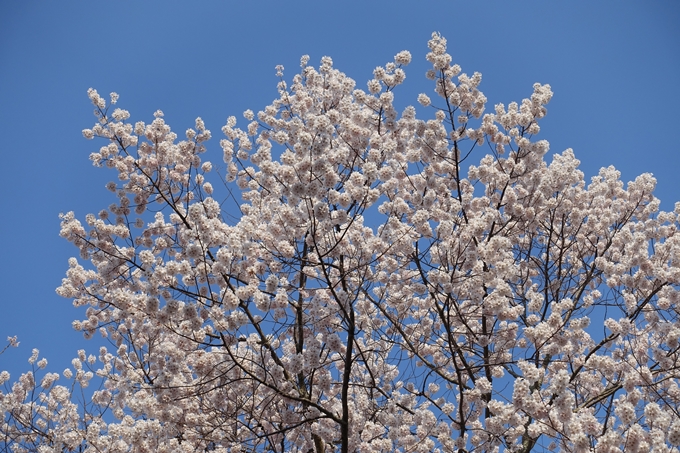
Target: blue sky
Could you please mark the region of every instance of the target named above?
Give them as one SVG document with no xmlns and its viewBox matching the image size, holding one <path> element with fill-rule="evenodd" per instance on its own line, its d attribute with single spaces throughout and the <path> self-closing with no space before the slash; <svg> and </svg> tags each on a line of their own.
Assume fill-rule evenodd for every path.
<svg viewBox="0 0 680 453">
<path fill-rule="evenodd" d="M 276 97 L 275 65 L 284 64 L 287 80 L 293 76 L 304 53 L 316 64 L 324 54 L 333 57 L 334 65 L 365 87 L 374 67 L 386 63 L 401 49 L 411 50 L 414 62 L 406 68 L 407 80 L 396 92 L 397 106 L 415 105 L 418 92 L 432 93 L 432 84 L 425 78 L 427 41 L 434 30 L 449 39 L 449 51 L 466 72 L 482 72 L 482 90 L 489 99 L 489 107 L 530 96 L 533 82 L 550 83 L 555 93 L 540 135 L 551 142 L 551 154 L 573 147 L 588 180 L 601 166 L 616 165 L 626 182 L 643 172 L 652 172 L 658 179 L 657 195 L 667 211 L 680 199 L 678 132 L 680 97 L 680 2 L 675 0 L 527 1 L 296 1 L 165 1 L 63 2 L 5 0 L 0 5 L 0 150 L 4 163 L 5 196 L 1 197 L 0 247 L 0 339 L 17 334 L 22 346 L 0 356 L 0 369 L 8 369 L 17 377 L 34 347 L 50 360 L 53 372 L 64 369 L 80 347 L 96 352 L 96 343 L 87 343 L 69 324 L 83 315 L 54 293 L 76 249 L 59 237 L 59 213 L 73 210 L 80 219 L 109 205 L 113 200 L 103 185 L 116 175 L 91 166 L 87 156 L 101 145 L 83 138 L 80 131 L 95 123 L 86 90 L 92 86 L 104 95 L 114 90 L 120 94 L 119 106 L 132 112 L 132 120 L 151 121 L 154 110 L 162 109 L 169 124 L 178 132 L 192 126 L 197 115 L 202 117 L 215 138 L 207 144 L 214 164 L 221 164 L 220 129 L 228 116 L 262 108 Z"/>
</svg>

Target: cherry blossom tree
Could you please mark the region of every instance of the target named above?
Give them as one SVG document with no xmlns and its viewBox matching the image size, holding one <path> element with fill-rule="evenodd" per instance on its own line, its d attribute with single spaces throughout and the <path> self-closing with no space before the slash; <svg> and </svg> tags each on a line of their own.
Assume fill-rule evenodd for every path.
<svg viewBox="0 0 680 453">
<path fill-rule="evenodd" d="M 547 158 L 549 142 L 535 139 L 552 93 L 549 85 L 535 84 L 530 98 L 485 112 L 487 99 L 479 89 L 481 73 L 465 74 L 446 51 L 446 39 L 433 33 L 427 56 L 435 96 L 418 95 L 419 110 L 432 114 L 428 120 L 417 119 L 414 106 L 397 112 L 393 98 L 412 56 L 405 50 L 377 69 L 363 91 L 325 56 L 317 70 L 303 56 L 300 71 L 289 84 L 278 66 L 278 99 L 257 114 L 246 110 L 244 130 L 232 116 L 222 129 L 223 171 L 201 158 L 211 135 L 200 118 L 181 141 L 157 111 L 151 124 L 129 122 L 130 114 L 89 89 L 98 123 L 82 133 L 104 145 L 90 156 L 94 164 L 116 170 L 118 181 L 107 185 L 119 201 L 81 223 L 73 213 L 62 214 L 61 235 L 79 248 L 57 293 L 85 309 L 85 318 L 72 323 L 87 339 L 99 334 L 112 345 L 91 356 L 80 350 L 69 370 L 45 374 L 46 362 L 35 349 L 29 363 L 34 367 L 12 384 L 7 372 L 0 373 L 3 450 L 17 452 L 87 451 L 92 452 L 482 452 L 515 451 L 677 452 L 680 444 L 680 322 L 678 318 L 680 270 L 679 202 L 673 212 L 660 212 L 653 177 L 647 173 L 624 185 L 613 167 L 603 168 L 588 184 L 571 149 Z"/>
</svg>

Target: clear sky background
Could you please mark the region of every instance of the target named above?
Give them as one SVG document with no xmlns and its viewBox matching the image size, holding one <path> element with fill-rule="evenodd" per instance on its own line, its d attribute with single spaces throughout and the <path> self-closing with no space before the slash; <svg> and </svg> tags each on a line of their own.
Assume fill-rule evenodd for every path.
<svg viewBox="0 0 680 453">
<path fill-rule="evenodd" d="M 54 292 L 77 250 L 59 236 L 59 213 L 74 210 L 80 220 L 115 201 L 103 185 L 117 176 L 109 170 L 92 168 L 87 156 L 103 143 L 84 139 L 80 131 L 95 124 L 86 90 L 91 86 L 107 97 L 112 90 L 120 94 L 119 106 L 132 112 L 132 120 L 150 122 L 156 109 L 164 110 L 166 121 L 181 134 L 200 115 L 213 133 L 206 159 L 221 165 L 220 129 L 228 116 L 263 108 L 276 97 L 275 65 L 284 64 L 288 81 L 298 71 L 300 55 L 309 54 L 315 66 L 324 54 L 333 57 L 334 66 L 354 78 L 363 89 L 375 66 L 387 63 L 399 50 L 410 49 L 414 61 L 406 68 L 407 80 L 395 93 L 397 106 L 415 105 L 418 92 L 432 94 L 433 84 L 425 79 L 427 42 L 433 30 L 448 38 L 450 52 L 466 73 L 483 73 L 481 89 L 489 99 L 488 112 L 498 102 L 520 101 L 531 94 L 533 82 L 550 83 L 555 93 L 539 137 L 551 142 L 550 155 L 573 147 L 588 181 L 602 166 L 615 165 L 626 182 L 643 172 L 651 172 L 658 178 L 657 195 L 669 211 L 680 198 L 680 4 L 679 0 L 460 1 L 456 0 L 272 1 L 163 0 L 73 1 L 0 0 L 0 150 L 4 187 L 0 202 L 0 340 L 18 334 L 21 346 L 0 356 L 0 369 L 10 370 L 15 378 L 29 366 L 26 361 L 34 347 L 50 360 L 50 371 L 63 371 L 79 347 L 95 353 L 97 340 L 88 343 L 70 327 L 72 320 L 83 316 Z"/>
</svg>

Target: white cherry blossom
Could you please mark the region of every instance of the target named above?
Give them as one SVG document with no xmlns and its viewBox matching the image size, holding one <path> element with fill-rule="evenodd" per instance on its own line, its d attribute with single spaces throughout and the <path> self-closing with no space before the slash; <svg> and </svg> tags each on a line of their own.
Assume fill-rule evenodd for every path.
<svg viewBox="0 0 680 453">
<path fill-rule="evenodd" d="M 29 358 L 30 370 L 16 378 L 0 372 L 1 432 L 6 451 L 190 452 L 444 452 L 615 451 L 676 452 L 680 442 L 680 324 L 678 313 L 680 274 L 679 210 L 660 213 L 652 175 L 644 174 L 624 185 L 613 166 L 586 181 L 572 149 L 549 155 L 549 142 L 536 136 L 552 95 L 550 85 L 534 84 L 528 99 L 487 108 L 481 73 L 464 73 L 447 52 L 447 41 L 436 32 L 428 43 L 433 87 L 401 112 L 393 105 L 412 55 L 405 50 L 374 70 L 371 81 L 357 84 L 324 56 L 317 70 L 302 56 L 300 72 L 288 80 L 277 66 L 279 98 L 258 112 L 245 110 L 243 129 L 232 116 L 222 128 L 222 165 L 204 159 L 211 133 L 199 117 L 179 138 L 158 110 L 150 123 L 133 122 L 114 92 L 109 103 L 93 89 L 88 91 L 98 121 L 82 135 L 99 143 L 90 160 L 117 173 L 107 187 L 119 201 L 81 221 L 72 211 L 61 215 L 61 235 L 78 249 L 57 292 L 82 310 L 72 326 L 88 338 L 98 334 L 111 343 L 93 356 L 79 350 L 69 369 L 54 374 L 36 349 Z"/>
</svg>

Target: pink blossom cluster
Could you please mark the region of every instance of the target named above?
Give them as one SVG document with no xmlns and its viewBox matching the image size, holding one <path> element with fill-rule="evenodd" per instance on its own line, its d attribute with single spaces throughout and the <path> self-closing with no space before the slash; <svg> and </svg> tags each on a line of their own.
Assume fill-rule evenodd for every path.
<svg viewBox="0 0 680 453">
<path fill-rule="evenodd" d="M 129 122 L 130 114 L 89 89 L 98 122 L 82 134 L 104 144 L 90 156 L 94 165 L 113 169 L 119 176 L 107 186 L 118 201 L 82 222 L 71 212 L 62 215 L 61 235 L 79 248 L 57 292 L 85 312 L 72 326 L 91 339 L 97 332 L 112 344 L 96 356 L 80 351 L 69 369 L 57 374 L 41 371 L 48 363 L 35 351 L 30 360 L 33 369 L 11 384 L 7 372 L 0 374 L 1 433 L 11 451 L 305 452 L 487 452 L 508 451 L 677 452 L 680 445 L 680 291 L 680 203 L 673 212 L 660 212 L 652 175 L 644 174 L 625 185 L 614 167 L 604 168 L 587 183 L 571 149 L 547 158 L 549 142 L 535 139 L 553 93 L 548 85 L 534 84 L 531 97 L 487 110 L 479 73 L 465 74 L 447 52 L 446 38 L 434 33 L 428 44 L 434 93 L 418 95 L 419 108 L 433 113 L 427 120 L 418 119 L 413 105 L 397 112 L 393 100 L 412 56 L 406 50 L 376 69 L 364 90 L 324 57 L 318 70 L 303 56 L 300 71 L 287 83 L 283 67 L 277 67 L 279 97 L 261 111 L 244 111 L 244 129 L 230 116 L 222 130 L 223 167 L 201 159 L 211 134 L 200 117 L 181 140 L 157 111 L 151 124 Z M 78 400 L 77 391 L 92 382 L 99 384 L 90 400 Z M 214 167 L 222 178 L 208 183 Z"/>
</svg>

